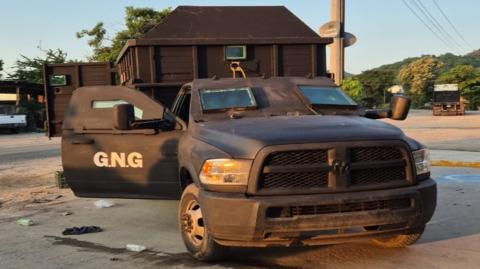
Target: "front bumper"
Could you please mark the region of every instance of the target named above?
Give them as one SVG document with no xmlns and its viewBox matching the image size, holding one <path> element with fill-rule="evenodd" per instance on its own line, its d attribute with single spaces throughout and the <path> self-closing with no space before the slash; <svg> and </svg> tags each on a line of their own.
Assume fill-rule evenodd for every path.
<svg viewBox="0 0 480 269">
<path fill-rule="evenodd" d="M 248 197 L 242 194 L 211 192 L 204 190 L 200 191 L 199 199 L 202 207 L 207 229 L 219 244 L 233 246 L 317 245 L 348 241 L 366 237 L 375 237 L 399 234 L 417 233 L 422 231 L 426 223 L 432 218 L 436 205 L 436 184 L 431 178 L 414 186 L 384 190 L 328 194 L 295 195 L 275 196 L 256 196 Z M 321 214 L 299 215 L 291 217 L 278 217 L 272 218 L 267 216 L 267 209 L 274 207 L 283 207 L 336 204 L 351 204 L 374 201 L 397 200 L 408 199 L 412 201 L 410 207 L 392 210 L 383 209 L 363 211 L 352 211 Z M 365 231 L 364 227 L 371 227 Z"/>
<path fill-rule="evenodd" d="M 19 128 L 23 128 L 27 126 L 26 123 L 10 123 L 6 124 L 0 124 L 0 129 L 10 129 Z"/>
</svg>

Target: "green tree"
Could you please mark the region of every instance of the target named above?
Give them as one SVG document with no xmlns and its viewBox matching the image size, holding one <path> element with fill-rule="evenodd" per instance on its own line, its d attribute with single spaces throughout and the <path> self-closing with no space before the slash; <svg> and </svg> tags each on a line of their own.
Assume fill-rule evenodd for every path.
<svg viewBox="0 0 480 269">
<path fill-rule="evenodd" d="M 341 86 L 344 91 L 354 100 L 358 103 L 361 103 L 361 101 L 365 96 L 364 90 L 362 85 L 358 79 L 354 77 L 351 77 L 344 80 L 343 81 Z"/>
<path fill-rule="evenodd" d="M 480 68 L 475 68 L 471 65 L 458 65 L 440 74 L 436 82 L 438 84 L 445 84 L 447 83 L 458 84 L 459 89 L 462 93 L 462 96 L 469 101 L 469 109 L 477 109 L 480 105 Z"/>
<path fill-rule="evenodd" d="M 440 74 L 437 80 L 436 81 L 437 84 L 448 84 L 453 83 L 457 84 L 473 79 L 478 76 L 478 72 L 473 66 L 469 65 L 458 65 Z"/>
<path fill-rule="evenodd" d="M 53 49 L 44 50 L 40 49 L 44 55 L 31 58 L 24 55 L 20 55 L 20 59 L 16 61 L 13 67 L 14 71 L 8 75 L 10 79 L 21 80 L 30 82 L 43 84 L 43 68 L 44 64 L 50 64 L 65 63 L 67 60 L 67 53 L 66 53 L 60 49 L 52 50 Z"/>
<path fill-rule="evenodd" d="M 89 59 L 92 61 L 115 61 L 126 42 L 130 39 L 134 39 L 139 37 L 147 32 L 162 21 L 167 16 L 171 13 L 171 8 L 167 8 L 157 11 L 151 8 L 137 8 L 129 6 L 125 8 L 125 25 L 126 29 L 118 32 L 115 35 L 112 39 L 107 39 L 107 31 L 104 26 L 103 22 L 98 22 L 93 28 L 81 30 L 82 31 L 76 33 L 77 38 L 89 38 L 88 45 L 92 48 L 93 52 Z"/>
<path fill-rule="evenodd" d="M 444 66 L 442 62 L 431 56 L 426 56 L 403 66 L 398 73 L 397 80 L 407 89 L 409 94 L 412 99 L 414 106 L 419 107 L 423 106 L 423 104 L 429 101 L 432 97 L 433 91 L 433 87 L 442 67 Z"/>
<path fill-rule="evenodd" d="M 4 64 L 3 60 L 0 59 L 0 78 L 2 78 L 2 73 L 1 73 L 3 70 L 3 66 Z"/>
<path fill-rule="evenodd" d="M 477 110 L 475 109 L 480 109 L 480 77 L 477 77 L 477 78 L 470 80 L 459 85 L 459 89 L 460 88 L 462 92 L 462 96 L 468 100 L 469 102 L 468 109 Z"/>
<path fill-rule="evenodd" d="M 362 98 L 362 104 L 367 107 L 376 107 L 384 103 L 386 95 L 386 90 L 390 87 L 395 84 L 395 75 L 393 71 L 369 70 L 363 72 L 359 75 L 357 77 L 363 88 L 364 92 L 364 98 Z"/>
</svg>

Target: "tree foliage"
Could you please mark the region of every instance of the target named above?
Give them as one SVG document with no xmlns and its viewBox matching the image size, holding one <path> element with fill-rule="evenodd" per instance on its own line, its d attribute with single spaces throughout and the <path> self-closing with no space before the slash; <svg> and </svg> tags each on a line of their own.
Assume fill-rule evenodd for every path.
<svg viewBox="0 0 480 269">
<path fill-rule="evenodd" d="M 21 80 L 30 82 L 43 84 L 43 68 L 44 64 L 54 64 L 63 63 L 67 62 L 67 53 L 59 49 L 54 50 L 50 49 L 46 50 L 43 50 L 39 48 L 44 55 L 30 58 L 24 55 L 20 55 L 20 59 L 16 61 L 13 67 L 14 69 L 13 73 L 9 73 L 8 75 L 10 79 Z"/>
<path fill-rule="evenodd" d="M 438 84 L 458 84 L 459 89 L 462 93 L 462 96 L 466 98 L 470 102 L 469 108 L 474 109 L 480 106 L 480 68 L 475 68 L 470 65 L 460 65 L 452 68 L 446 71 L 439 76 L 436 82 Z"/>
<path fill-rule="evenodd" d="M 358 103 L 361 103 L 362 100 L 365 96 L 364 90 L 362 85 L 358 79 L 354 77 L 349 77 L 351 78 L 348 78 L 343 81 L 341 86 L 344 91 L 354 100 Z"/>
<path fill-rule="evenodd" d="M 433 55 L 424 55 L 417 57 L 405 58 L 407 59 L 390 64 L 383 65 L 372 70 L 390 71 L 394 71 L 392 72 L 398 73 L 402 67 L 422 58 L 428 57 L 432 57 L 444 63 L 443 70 L 447 70 L 459 65 L 471 65 L 475 68 L 480 67 L 480 50 L 476 50 L 465 55 L 455 55 L 451 53 L 447 53 L 442 55 L 437 56 Z"/>
<path fill-rule="evenodd" d="M 446 84 L 453 83 L 457 84 L 475 78 L 478 74 L 478 72 L 473 66 L 469 65 L 458 65 L 440 74 L 436 82 L 438 84 Z"/>
<path fill-rule="evenodd" d="M 119 54 L 122 48 L 129 39 L 134 39 L 139 37 L 147 32 L 164 19 L 168 15 L 171 13 L 171 8 L 167 8 L 162 10 L 157 11 L 151 8 L 137 8 L 129 6 L 125 8 L 125 25 L 126 29 L 116 33 L 112 39 L 107 39 L 107 31 L 104 26 L 104 22 L 98 22 L 93 28 L 81 30 L 82 31 L 76 33 L 77 38 L 88 38 L 88 45 L 92 48 L 93 52 L 89 59 L 92 61 L 115 61 Z"/>
<path fill-rule="evenodd" d="M 402 84 L 414 101 L 414 106 L 422 106 L 429 101 L 432 97 L 433 88 L 434 84 L 444 84 L 453 83 L 458 84 L 463 96 L 470 101 L 470 108 L 476 108 L 480 102 L 480 50 L 476 50 L 465 55 L 456 55 L 448 53 L 439 56 L 429 55 L 424 55 L 420 57 L 407 58 L 401 61 L 385 65 L 366 71 L 348 78 L 358 79 L 364 90 L 364 97 L 360 103 L 375 106 L 383 102 L 383 96 L 381 96 L 381 87 L 375 87 L 382 76 L 382 72 L 393 74 L 395 80 L 386 79 L 388 85 Z M 350 82 L 346 82 L 348 87 Z"/>
<path fill-rule="evenodd" d="M 477 77 L 471 80 L 465 82 L 461 84 L 460 85 L 462 92 L 462 96 L 466 98 L 469 102 L 469 109 L 480 109 L 480 76 L 477 76 Z"/>
<path fill-rule="evenodd" d="M 374 107 L 381 105 L 384 101 L 386 94 L 386 90 L 390 87 L 395 84 L 395 74 L 391 71 L 370 70 L 366 71 L 357 76 L 357 77 L 363 88 L 365 97 L 362 98 L 362 102 L 364 106 L 370 107 Z"/>
<path fill-rule="evenodd" d="M 0 78 L 2 78 L 2 73 L 1 73 L 3 70 L 3 66 L 4 64 L 3 60 L 0 59 Z"/>
<path fill-rule="evenodd" d="M 414 106 L 420 107 L 421 106 L 432 98 L 433 89 L 435 81 L 439 74 L 441 69 L 445 65 L 440 61 L 432 56 L 427 56 L 414 61 L 402 67 L 397 75 L 397 79 L 407 90 L 412 99 Z"/>
</svg>

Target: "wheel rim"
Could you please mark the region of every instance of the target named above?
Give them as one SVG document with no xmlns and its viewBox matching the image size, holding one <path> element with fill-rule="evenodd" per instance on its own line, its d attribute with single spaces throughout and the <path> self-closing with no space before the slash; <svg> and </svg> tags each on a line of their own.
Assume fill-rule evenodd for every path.
<svg viewBox="0 0 480 269">
<path fill-rule="evenodd" d="M 202 243 L 205 236 L 205 230 L 202 212 L 199 203 L 195 200 L 191 200 L 187 205 L 182 215 L 182 230 L 186 237 L 194 246 L 198 246 Z"/>
</svg>

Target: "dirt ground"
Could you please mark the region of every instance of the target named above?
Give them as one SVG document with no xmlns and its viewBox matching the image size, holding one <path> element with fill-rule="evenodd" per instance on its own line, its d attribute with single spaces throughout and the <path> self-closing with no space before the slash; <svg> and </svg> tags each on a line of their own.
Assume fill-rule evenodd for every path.
<svg viewBox="0 0 480 269">
<path fill-rule="evenodd" d="M 409 136 L 427 145 L 430 149 L 445 150 L 468 151 L 473 151 L 480 152 L 480 111 L 468 111 L 466 115 L 462 116 L 432 116 L 432 112 L 428 110 L 412 110 L 405 121 L 401 121 L 383 120 L 400 128 Z"/>
<path fill-rule="evenodd" d="M 480 230 L 480 169 L 447 168 L 435 167 L 432 173 L 439 183 L 439 196 L 438 209 L 424 236 L 418 244 L 410 248 L 399 250 L 388 250 L 375 247 L 365 242 L 313 248 L 256 250 L 246 249 L 234 251 L 226 263 L 206 264 L 196 262 L 187 255 L 179 237 L 177 225 L 175 220 L 177 201 L 143 200 L 113 200 L 117 205 L 110 209 L 96 209 L 93 205 L 94 199 L 76 199 L 69 189 L 59 190 L 53 184 L 54 171 L 61 170 L 60 139 L 49 140 L 41 134 L 26 134 L 12 135 L 0 134 L 0 242 L 8 242 L 0 247 L 0 268 L 194 268 L 201 267 L 224 268 L 479 268 Z M 480 113 L 471 113 L 463 117 L 433 117 L 429 111 L 412 111 L 409 118 L 404 122 L 386 121 L 403 129 L 407 134 L 434 149 L 480 152 Z M 99 225 L 106 230 L 101 233 L 74 237 L 65 237 L 60 234 L 64 228 L 81 225 Z M 126 243 L 145 244 L 150 250 L 140 255 L 125 250 Z M 28 228 L 17 225 L 15 221 L 21 217 L 33 219 L 37 224 Z M 67 211 L 74 213 L 65 217 Z"/>
<path fill-rule="evenodd" d="M 195 261 L 186 252 L 180 237 L 176 221 L 177 201 L 147 200 L 111 199 L 116 205 L 111 208 L 98 209 L 94 205 L 95 199 L 77 198 L 70 200 L 63 197 L 44 203 L 24 203 L 22 207 L 11 207 L 0 209 L 0 269 L 35 268 L 45 269 L 58 268 L 239 268 L 323 268 L 342 269 L 359 268 L 386 269 L 409 268 L 479 268 L 480 223 L 480 170 L 460 168 L 434 168 L 433 175 L 439 184 L 439 193 L 437 209 L 432 221 L 428 224 L 424 235 L 418 243 L 411 247 L 403 249 L 386 249 L 374 246 L 367 241 L 328 246 L 260 249 L 232 249 L 225 261 L 210 264 Z M 65 236 L 61 234 L 64 228 L 83 225 L 98 225 L 104 230 L 99 233 L 74 236 Z M 140 244 L 148 247 L 148 251 L 140 253 L 130 252 L 125 249 L 126 244 Z M 34 221 L 35 225 L 28 227 L 20 226 L 14 222 L 20 218 L 28 218 Z M 65 217 L 65 212 L 73 213 Z"/>
<path fill-rule="evenodd" d="M 8 208 L 12 206 L 21 207 L 32 204 L 51 202 L 60 198 L 59 195 L 72 196 L 69 191 L 63 194 L 59 190 L 55 188 L 53 179 L 54 171 L 61 170 L 61 161 L 59 157 L 60 148 L 59 139 L 48 140 L 43 134 L 33 133 L 28 134 L 8 135 L 0 135 L 0 208 Z"/>
</svg>

